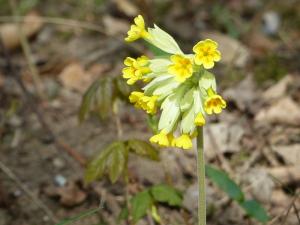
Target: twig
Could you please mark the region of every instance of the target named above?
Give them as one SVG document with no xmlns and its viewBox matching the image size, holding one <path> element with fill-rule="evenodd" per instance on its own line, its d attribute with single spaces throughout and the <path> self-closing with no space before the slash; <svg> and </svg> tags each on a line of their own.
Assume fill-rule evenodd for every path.
<svg viewBox="0 0 300 225">
<path fill-rule="evenodd" d="M 45 98 L 45 94 L 43 92 L 43 88 L 39 73 L 35 65 L 33 60 L 32 53 L 29 43 L 26 36 L 24 35 L 23 28 L 20 23 L 17 23 L 18 29 L 18 34 L 20 38 L 20 40 L 21 46 L 31 74 L 34 84 L 35 87 L 37 91 L 38 96 L 44 98 Z M 18 16 L 18 12 L 17 7 L 15 0 L 11 0 L 9 1 L 10 3 L 11 9 L 13 13 L 15 19 L 15 21 Z"/>
<path fill-rule="evenodd" d="M 293 203 L 293 207 L 295 211 L 295 212 L 299 225 L 300 225 L 300 217 L 298 209 L 296 206 L 295 202 Z"/>
<path fill-rule="evenodd" d="M 50 209 L 41 201 L 28 189 L 14 173 L 1 161 L 0 162 L 0 169 L 12 180 L 21 188 L 24 192 L 38 207 L 42 209 L 49 218 L 55 223 L 59 222 L 58 221 L 58 220 Z"/>
<path fill-rule="evenodd" d="M 48 124 L 45 120 L 42 112 L 37 105 L 31 94 L 28 90 L 20 76 L 19 71 L 16 70 L 11 61 L 10 55 L 3 44 L 1 37 L 0 38 L 0 48 L 2 48 L 4 56 L 6 63 L 6 74 L 7 74 L 11 75 L 16 82 L 20 87 L 22 91 L 23 92 L 27 102 L 31 109 L 36 115 L 40 123 L 43 128 L 49 135 L 51 139 L 54 143 L 56 148 L 59 150 L 67 152 L 67 153 L 83 166 L 85 166 L 87 162 L 87 160 L 81 155 L 69 146 L 62 141 L 58 139 Z"/>
</svg>

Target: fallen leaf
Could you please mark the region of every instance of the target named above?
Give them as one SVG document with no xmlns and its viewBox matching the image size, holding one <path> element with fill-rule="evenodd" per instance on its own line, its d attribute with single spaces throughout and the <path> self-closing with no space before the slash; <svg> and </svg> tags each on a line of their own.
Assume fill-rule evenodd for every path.
<svg viewBox="0 0 300 225">
<path fill-rule="evenodd" d="M 212 135 L 209 135 L 207 131 L 203 134 L 205 135 L 204 139 L 206 140 L 204 143 L 205 154 L 208 160 L 209 160 L 215 157 L 217 151 L 222 154 L 227 152 L 231 153 L 240 151 L 240 141 L 242 137 L 244 134 L 244 130 L 242 126 L 238 124 L 231 124 L 227 123 L 223 122 L 225 123 L 212 124 L 208 125 Z"/>
<path fill-rule="evenodd" d="M 268 108 L 264 108 L 259 111 L 255 118 L 256 121 L 265 123 L 280 124 L 285 124 L 289 125 L 298 126 L 300 125 L 300 109 L 299 104 L 298 104 L 289 97 L 284 97 L 274 104 Z"/>
<path fill-rule="evenodd" d="M 84 202 L 87 197 L 87 196 L 86 192 L 82 191 L 75 182 L 68 182 L 67 186 L 61 187 L 55 187 L 51 186 L 46 188 L 45 191 L 46 194 L 51 197 L 59 197 L 59 201 L 61 205 L 69 207 L 75 206 L 80 204 Z"/>
<path fill-rule="evenodd" d="M 244 111 L 248 109 L 248 110 L 255 111 L 254 104 L 253 104 L 260 94 L 259 90 L 257 90 L 256 85 L 254 81 L 252 76 L 248 76 L 243 80 L 238 84 L 238 85 L 233 88 L 229 88 L 222 93 L 226 100 L 230 100 L 236 103 L 237 107 L 241 110 Z"/>
<path fill-rule="evenodd" d="M 279 81 L 279 82 L 272 86 L 267 89 L 262 95 L 264 99 L 265 100 L 269 102 L 271 100 L 278 99 L 284 96 L 285 96 L 286 93 L 289 85 L 291 85 L 294 80 L 292 76 L 290 75 L 286 75 L 286 76 Z"/>
<path fill-rule="evenodd" d="M 250 54 L 248 48 L 237 40 L 230 37 L 226 35 L 216 32 L 202 32 L 201 35 L 204 38 L 209 38 L 215 41 L 219 44 L 219 49 L 222 54 L 222 57 L 221 62 L 227 64 L 232 64 L 238 67 L 244 67 L 250 58 Z"/>
<path fill-rule="evenodd" d="M 95 79 L 95 76 L 93 76 L 89 73 L 85 71 L 82 65 L 78 63 L 72 63 L 68 65 L 67 65 L 61 73 L 60 72 L 59 79 L 65 88 L 72 90 L 75 90 L 83 94 Z"/>
<path fill-rule="evenodd" d="M 287 164 L 298 165 L 300 161 L 300 144 L 294 144 L 292 145 L 274 146 L 272 146 L 272 148 L 277 154 L 283 158 L 283 159 Z"/>
<path fill-rule="evenodd" d="M 15 23 L 7 23 L 0 26 L 0 34 L 3 41 L 4 46 L 9 49 L 13 49 L 18 47 L 20 44 L 20 32 L 19 25 Z M 26 16 L 25 16 L 24 20 L 21 24 L 21 29 L 25 37 L 29 38 L 36 34 L 42 27 L 43 23 L 42 18 L 36 13 L 31 13 Z"/>
<path fill-rule="evenodd" d="M 298 165 L 296 166 L 283 166 L 272 168 L 267 169 L 267 172 L 272 176 L 276 178 L 276 181 L 281 185 L 279 186 L 285 185 L 291 183 L 296 183 L 300 181 L 300 166 Z"/>
</svg>

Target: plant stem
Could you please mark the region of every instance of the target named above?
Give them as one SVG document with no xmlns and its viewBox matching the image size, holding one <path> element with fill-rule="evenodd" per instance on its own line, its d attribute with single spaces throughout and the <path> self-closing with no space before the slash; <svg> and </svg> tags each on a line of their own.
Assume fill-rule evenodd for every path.
<svg viewBox="0 0 300 225">
<path fill-rule="evenodd" d="M 198 129 L 197 144 L 197 166 L 198 186 L 198 225 L 206 225 L 206 194 L 205 187 L 206 189 L 205 178 L 205 167 L 204 152 L 203 127 L 199 127 Z"/>
</svg>

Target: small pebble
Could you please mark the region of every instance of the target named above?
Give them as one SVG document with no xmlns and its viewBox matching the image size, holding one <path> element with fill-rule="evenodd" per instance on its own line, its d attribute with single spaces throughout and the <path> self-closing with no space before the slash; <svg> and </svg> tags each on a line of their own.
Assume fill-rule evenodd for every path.
<svg viewBox="0 0 300 225">
<path fill-rule="evenodd" d="M 67 180 L 64 176 L 60 175 L 56 175 L 54 179 L 54 183 L 58 186 L 61 187 L 65 186 L 67 182 Z"/>
</svg>

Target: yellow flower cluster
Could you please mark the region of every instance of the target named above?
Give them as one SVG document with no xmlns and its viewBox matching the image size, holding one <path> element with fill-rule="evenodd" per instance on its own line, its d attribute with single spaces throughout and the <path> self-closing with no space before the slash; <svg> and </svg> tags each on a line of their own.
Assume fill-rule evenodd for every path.
<svg viewBox="0 0 300 225">
<path fill-rule="evenodd" d="M 123 61 L 126 67 L 122 70 L 123 78 L 127 79 L 127 82 L 130 86 L 139 80 L 150 82 L 142 88 L 143 92 L 139 91 L 135 91 L 130 94 L 129 99 L 137 108 L 145 110 L 149 114 L 153 115 L 160 111 L 160 117 L 158 125 L 159 132 L 150 138 L 150 142 L 155 143 L 163 147 L 171 146 L 186 149 L 192 148 L 192 139 L 196 136 L 196 126 L 204 126 L 206 122 L 205 115 L 218 114 L 226 107 L 226 103 L 222 97 L 217 94 L 215 76 L 206 70 L 213 68 L 216 62 L 221 61 L 221 54 L 218 49 L 218 44 L 214 41 L 210 39 L 199 41 L 193 48 L 194 54 L 184 54 L 172 36 L 167 33 L 154 24 L 154 28 L 146 28 L 143 17 L 140 15 L 134 19 L 134 23 L 130 28 L 125 39 L 128 43 L 141 38 L 165 52 L 165 56 L 157 57 L 150 59 L 144 55 L 136 59 L 128 57 Z M 174 136 L 176 129 L 181 134 Z"/>
</svg>

